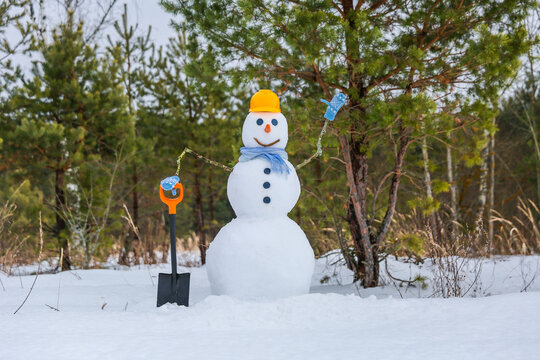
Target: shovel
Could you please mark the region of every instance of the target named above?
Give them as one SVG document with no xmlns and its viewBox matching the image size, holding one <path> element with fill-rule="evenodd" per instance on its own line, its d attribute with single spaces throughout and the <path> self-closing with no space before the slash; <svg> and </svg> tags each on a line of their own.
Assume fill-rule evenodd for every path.
<svg viewBox="0 0 540 360">
<path fill-rule="evenodd" d="M 189 297 L 190 273 L 184 273 L 178 274 L 177 270 L 175 221 L 176 207 L 183 199 L 184 192 L 182 184 L 179 182 L 177 177 L 173 177 L 174 186 L 166 190 L 172 190 L 174 196 L 177 189 L 181 190 L 179 196 L 173 199 L 165 197 L 163 186 L 167 180 L 171 181 L 170 178 L 165 179 L 160 186 L 160 197 L 161 201 L 168 205 L 170 217 L 170 237 L 172 274 L 159 273 L 158 284 L 157 303 L 157 307 L 167 303 L 175 303 L 178 305 L 189 306 Z"/>
</svg>

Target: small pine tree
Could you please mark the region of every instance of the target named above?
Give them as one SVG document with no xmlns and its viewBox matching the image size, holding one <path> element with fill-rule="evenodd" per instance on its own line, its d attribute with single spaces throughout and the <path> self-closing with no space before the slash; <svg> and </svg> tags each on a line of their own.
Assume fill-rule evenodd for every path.
<svg viewBox="0 0 540 360">
<path fill-rule="evenodd" d="M 103 191 L 104 180 L 98 178 L 104 175 L 96 165 L 118 157 L 129 145 L 133 131 L 122 86 L 110 75 L 118 70 L 115 64 L 110 64 L 96 56 L 96 48 L 84 42 L 82 34 L 82 24 L 74 24 L 73 13 L 69 11 L 67 21 L 59 26 L 52 34 L 52 40 L 49 44 L 42 39 L 36 46 L 43 59 L 35 63 L 32 78 L 16 89 L 10 100 L 10 112 L 7 127 L 6 142 L 15 166 L 43 190 L 46 202 L 53 211 L 53 224 L 46 222 L 46 228 L 52 233 L 63 253 L 62 270 L 70 269 L 71 263 L 69 239 L 71 234 L 66 213 L 74 208 L 83 212 L 85 207 L 96 207 L 100 203 L 110 203 L 106 198 L 112 195 L 110 191 Z M 82 197 L 93 201 L 78 202 Z M 67 197 L 72 194 L 71 200 Z"/>
<path fill-rule="evenodd" d="M 114 26 L 118 40 L 114 41 L 108 36 L 109 45 L 107 51 L 114 63 L 118 65 L 118 81 L 122 83 L 127 97 L 128 112 L 133 122 L 134 132 L 134 145 L 129 155 L 127 171 L 123 176 L 131 180 L 126 185 L 130 200 L 129 211 L 136 229 L 140 228 L 140 221 L 141 183 L 145 177 L 143 169 L 146 163 L 150 162 L 154 153 L 153 141 L 142 136 L 138 129 L 141 117 L 145 116 L 144 111 L 140 111 L 140 106 L 143 102 L 145 79 L 143 74 L 149 58 L 154 52 L 154 46 L 150 43 L 151 27 L 142 35 L 137 35 L 138 25 L 133 26 L 128 23 L 128 7 L 124 3 L 124 11 L 121 18 L 121 22 L 115 21 Z M 119 262 L 128 265 L 132 262 L 130 254 L 136 259 L 143 255 L 147 261 L 153 261 L 153 249 L 146 249 L 145 254 L 138 254 L 139 231 L 132 229 L 124 239 Z"/>
<path fill-rule="evenodd" d="M 170 176 L 176 167 L 176 158 L 184 148 L 188 147 L 215 160 L 228 163 L 237 156 L 239 136 L 235 136 L 240 126 L 234 108 L 230 85 L 221 73 L 215 51 L 210 47 L 204 47 L 197 41 L 196 36 L 181 32 L 178 37 L 170 39 L 165 54 L 159 53 L 146 75 L 148 87 L 146 91 L 153 101 L 142 105 L 146 115 L 139 128 L 144 137 L 156 139 L 159 145 L 156 149 L 156 158 L 161 159 L 161 172 L 166 171 L 163 176 Z M 230 217 L 230 208 L 220 205 L 227 202 L 223 192 L 218 190 L 226 180 L 226 174 L 223 170 L 211 169 L 198 159 L 185 159 L 180 176 L 187 190 L 186 197 L 180 211 L 179 221 L 187 222 L 181 228 L 185 230 L 194 230 L 197 234 L 202 263 L 205 264 L 205 256 L 208 243 L 207 235 L 214 233 L 219 210 L 224 208 L 225 218 Z M 211 219 L 204 217 L 207 209 Z M 211 180 L 205 188 L 206 179 Z M 194 218 L 194 224 L 188 223 Z"/>
</svg>

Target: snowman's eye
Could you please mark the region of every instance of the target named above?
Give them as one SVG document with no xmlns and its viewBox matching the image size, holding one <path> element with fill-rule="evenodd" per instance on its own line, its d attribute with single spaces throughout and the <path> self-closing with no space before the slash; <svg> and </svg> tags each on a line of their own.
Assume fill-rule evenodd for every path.
<svg viewBox="0 0 540 360">
<path fill-rule="evenodd" d="M 256 125 L 260 125 L 259 126 L 263 124 L 263 119 L 259 118 L 260 119 L 257 119 L 256 123 L 258 124 Z"/>
<path fill-rule="evenodd" d="M 271 121 L 274 126 L 277 126 L 278 122 L 276 119 L 272 119 L 272 121 Z"/>
</svg>

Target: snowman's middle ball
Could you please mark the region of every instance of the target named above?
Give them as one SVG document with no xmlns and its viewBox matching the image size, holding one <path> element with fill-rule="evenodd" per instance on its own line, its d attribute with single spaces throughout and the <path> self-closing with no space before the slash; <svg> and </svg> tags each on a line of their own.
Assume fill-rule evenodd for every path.
<svg viewBox="0 0 540 360">
<path fill-rule="evenodd" d="M 234 166 L 233 170 L 228 180 L 227 193 L 232 207 L 238 217 L 258 217 L 265 218 L 280 216 L 286 216 L 296 204 L 300 195 L 300 182 L 292 164 L 288 160 L 284 160 L 290 170 L 289 174 L 279 174 L 272 171 L 268 162 L 260 157 L 246 162 L 240 162 Z M 250 147 L 284 148 L 288 140 L 288 131 L 287 120 L 281 113 L 261 112 L 252 112 L 247 116 L 243 126 L 242 139 L 245 146 Z"/>
</svg>

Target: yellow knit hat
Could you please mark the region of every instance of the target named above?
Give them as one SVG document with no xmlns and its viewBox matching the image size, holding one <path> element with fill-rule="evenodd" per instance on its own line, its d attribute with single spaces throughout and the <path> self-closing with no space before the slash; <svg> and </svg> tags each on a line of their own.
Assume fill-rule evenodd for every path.
<svg viewBox="0 0 540 360">
<path fill-rule="evenodd" d="M 273 112 L 280 113 L 280 102 L 278 96 L 274 92 L 270 90 L 262 89 L 252 96 L 250 104 L 249 112 Z"/>
</svg>

